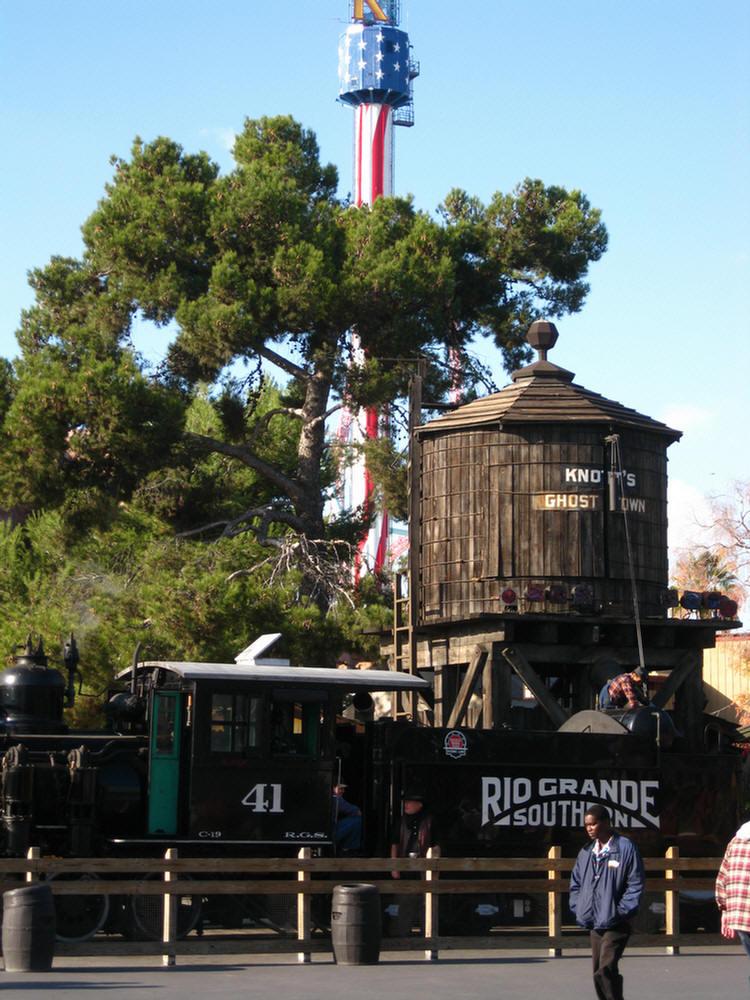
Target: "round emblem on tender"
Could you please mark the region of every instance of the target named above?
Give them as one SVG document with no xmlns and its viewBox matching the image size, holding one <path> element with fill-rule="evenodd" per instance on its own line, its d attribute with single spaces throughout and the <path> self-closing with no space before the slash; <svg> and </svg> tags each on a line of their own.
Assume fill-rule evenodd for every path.
<svg viewBox="0 0 750 1000">
<path fill-rule="evenodd" d="M 467 751 L 467 741 L 465 735 L 460 731 L 456 730 L 452 730 L 446 734 L 444 741 L 444 751 L 446 755 L 455 758 L 460 758 L 466 755 Z"/>
</svg>

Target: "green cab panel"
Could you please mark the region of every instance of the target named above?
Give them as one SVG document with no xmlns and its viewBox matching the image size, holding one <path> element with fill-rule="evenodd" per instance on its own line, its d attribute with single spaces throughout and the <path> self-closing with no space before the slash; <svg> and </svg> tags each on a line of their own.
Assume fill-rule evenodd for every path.
<svg viewBox="0 0 750 1000">
<path fill-rule="evenodd" d="M 172 835 L 177 834 L 181 737 L 182 694 L 177 692 L 158 692 L 154 696 L 150 742 L 148 815 L 148 834 Z"/>
</svg>

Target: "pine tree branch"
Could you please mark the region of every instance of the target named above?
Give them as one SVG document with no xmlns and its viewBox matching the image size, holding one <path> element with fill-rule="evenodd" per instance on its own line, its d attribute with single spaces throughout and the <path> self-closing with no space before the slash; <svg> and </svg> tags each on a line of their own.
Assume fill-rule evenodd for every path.
<svg viewBox="0 0 750 1000">
<path fill-rule="evenodd" d="M 248 448 L 232 444 L 204 435 L 186 430 L 183 434 L 183 439 L 205 450 L 222 454 L 235 459 L 258 472 L 275 485 L 291 498 L 302 501 L 306 500 L 304 492 L 297 480 L 285 475 L 272 465 L 260 457 Z"/>
</svg>

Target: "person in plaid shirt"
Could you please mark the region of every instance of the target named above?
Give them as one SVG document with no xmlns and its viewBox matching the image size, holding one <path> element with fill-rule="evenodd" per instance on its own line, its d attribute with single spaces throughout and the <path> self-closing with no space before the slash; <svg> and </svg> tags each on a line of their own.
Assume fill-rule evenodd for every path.
<svg viewBox="0 0 750 1000">
<path fill-rule="evenodd" d="M 731 939 L 737 935 L 750 958 L 750 822 L 746 822 L 739 829 L 727 846 L 717 878 L 715 892 L 717 904 L 721 912 L 721 932 L 724 937 Z"/>
<path fill-rule="evenodd" d="M 608 689 L 609 697 L 614 707 L 631 709 L 648 705 L 648 698 L 644 683 L 647 676 L 645 670 L 639 667 L 637 670 L 617 676 L 610 682 Z"/>
</svg>

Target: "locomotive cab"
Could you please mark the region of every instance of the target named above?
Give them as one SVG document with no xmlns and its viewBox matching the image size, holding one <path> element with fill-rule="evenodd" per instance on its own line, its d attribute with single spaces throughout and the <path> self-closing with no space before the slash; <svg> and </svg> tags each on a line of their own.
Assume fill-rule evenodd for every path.
<svg viewBox="0 0 750 1000">
<path fill-rule="evenodd" d="M 336 768 L 335 723 L 345 695 L 379 691 L 429 689 L 428 682 L 420 678 L 383 670 L 338 670 L 289 666 L 288 662 L 264 658 L 256 652 L 231 664 L 162 661 L 137 664 L 134 679 L 130 669 L 121 674 L 148 704 L 148 803 L 145 834 L 150 838 L 176 842 L 272 845 L 331 844 L 332 833 L 331 797 Z M 274 635 L 258 640 L 262 651 L 278 637 Z"/>
</svg>

